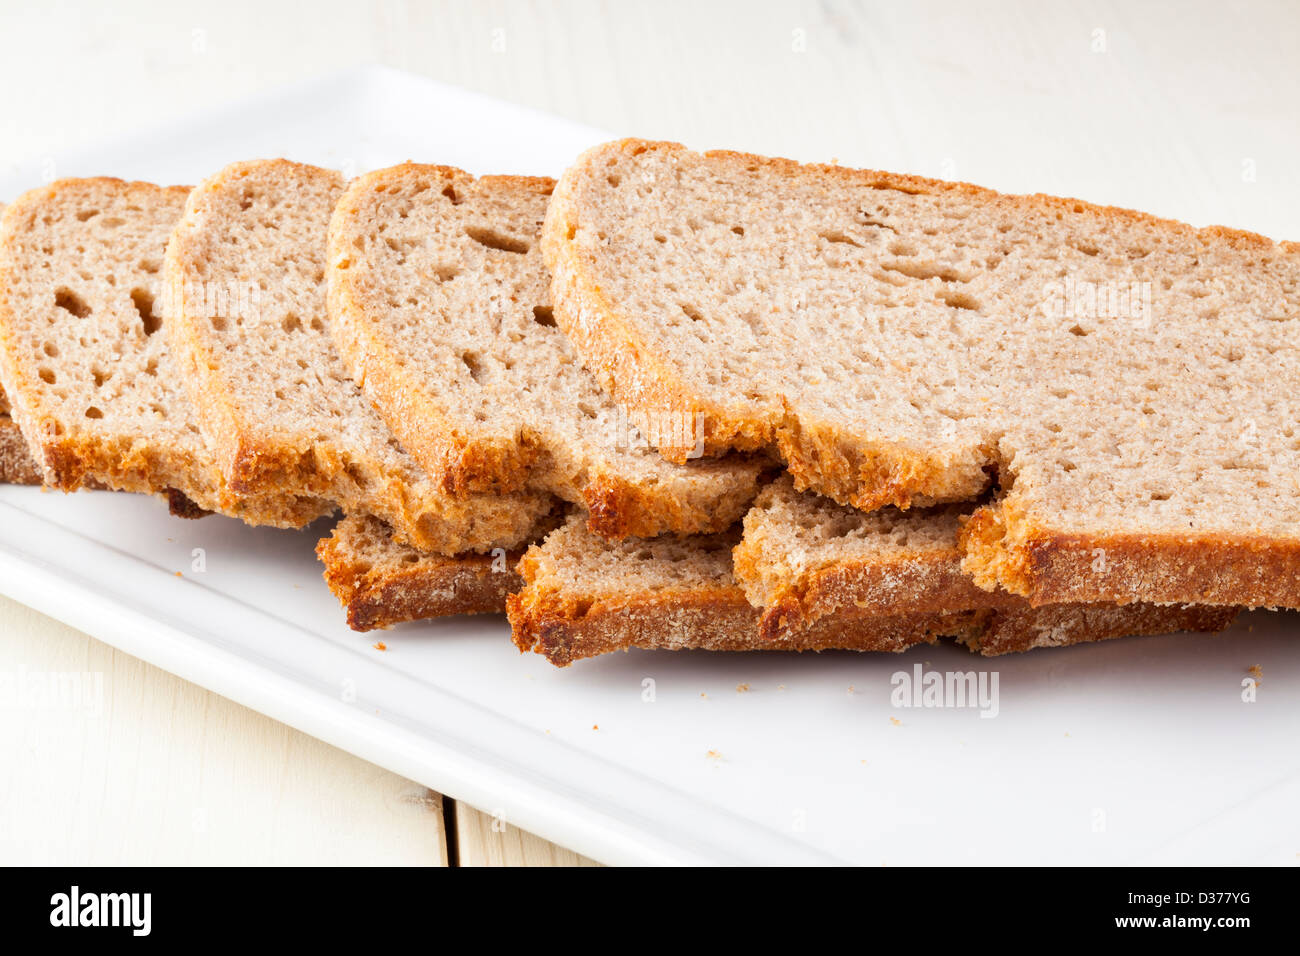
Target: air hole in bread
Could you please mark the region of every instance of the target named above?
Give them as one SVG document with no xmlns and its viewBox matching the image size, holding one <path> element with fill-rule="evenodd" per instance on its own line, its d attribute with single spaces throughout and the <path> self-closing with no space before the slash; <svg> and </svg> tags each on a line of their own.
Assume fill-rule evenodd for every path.
<svg viewBox="0 0 1300 956">
<path fill-rule="evenodd" d="M 682 303 L 681 308 L 684 313 L 695 322 L 700 322 L 704 321 L 703 315 L 698 309 L 691 305 Z"/>
<path fill-rule="evenodd" d="M 99 407 L 92 406 L 85 409 L 85 417 L 89 419 L 102 419 L 104 416 L 103 412 Z"/>
<path fill-rule="evenodd" d="M 225 318 L 217 316 L 213 316 L 210 320 L 211 327 L 216 331 L 223 332 L 227 330 L 228 324 Z"/>
<path fill-rule="evenodd" d="M 901 240 L 889 243 L 888 250 L 891 255 L 907 257 L 917 255 L 917 249 L 912 243 Z"/>
<path fill-rule="evenodd" d="M 449 265 L 435 267 L 435 273 L 440 281 L 445 282 L 453 280 L 459 275 L 460 271 L 457 267 Z"/>
<path fill-rule="evenodd" d="M 857 247 L 862 248 L 861 244 L 844 232 L 837 230 L 821 231 L 818 236 L 827 242 L 851 245 Z"/>
<path fill-rule="evenodd" d="M 112 377 L 112 372 L 106 372 L 101 368 L 97 366 L 92 369 L 92 380 L 96 388 L 100 387 Z"/>
<path fill-rule="evenodd" d="M 964 282 L 969 281 L 969 277 L 950 266 L 939 263 L 929 262 L 916 262 L 895 261 L 881 263 L 881 268 L 915 279 L 926 280 L 934 278 L 938 278 L 946 282 Z"/>
<path fill-rule="evenodd" d="M 44 383 L 49 384 L 55 384 L 56 380 L 55 372 L 47 368 L 41 368 L 39 371 L 39 376 Z"/>
<path fill-rule="evenodd" d="M 85 210 L 79 212 L 76 217 L 78 221 L 85 222 L 99 214 L 101 210 L 95 209 Z"/>
<path fill-rule="evenodd" d="M 1079 337 L 1086 337 L 1089 333 L 1084 328 L 1077 324 L 1076 324 L 1068 330 L 1070 334 Z"/>
<path fill-rule="evenodd" d="M 55 306 L 71 314 L 77 318 L 86 318 L 91 312 L 90 307 L 81 296 L 65 286 L 60 286 L 55 292 Z"/>
<path fill-rule="evenodd" d="M 479 354 L 471 351 L 472 352 L 463 352 L 460 357 L 470 374 L 472 378 L 475 382 L 481 382 L 485 371 L 482 366 Z"/>
<path fill-rule="evenodd" d="M 43 351 L 46 356 L 53 358 L 57 358 L 59 354 L 59 348 L 52 342 L 46 342 L 43 346 Z"/>
<path fill-rule="evenodd" d="M 302 323 L 300 318 L 295 312 L 291 312 L 284 317 L 281 323 L 282 330 L 286 333 L 292 333 L 302 330 Z"/>
<path fill-rule="evenodd" d="M 981 306 L 977 299 L 966 293 L 944 289 L 938 293 L 938 298 L 950 307 L 974 311 L 979 311 Z"/>
<path fill-rule="evenodd" d="M 529 247 L 528 243 L 493 229 L 484 227 L 466 227 L 465 231 L 468 236 L 476 242 L 485 247 L 514 254 L 524 254 L 528 252 Z"/>
<path fill-rule="evenodd" d="M 441 190 L 441 194 L 449 200 L 454 205 L 459 204 L 462 200 L 453 185 L 449 184 Z"/>
<path fill-rule="evenodd" d="M 135 308 L 140 317 L 145 336 L 151 336 L 161 328 L 161 318 L 155 314 L 155 297 L 145 289 L 136 288 L 131 291 L 131 298 Z"/>
<path fill-rule="evenodd" d="M 535 306 L 532 311 L 534 320 L 537 324 L 548 327 L 556 327 L 556 324 L 553 313 L 553 308 L 549 306 Z"/>
</svg>

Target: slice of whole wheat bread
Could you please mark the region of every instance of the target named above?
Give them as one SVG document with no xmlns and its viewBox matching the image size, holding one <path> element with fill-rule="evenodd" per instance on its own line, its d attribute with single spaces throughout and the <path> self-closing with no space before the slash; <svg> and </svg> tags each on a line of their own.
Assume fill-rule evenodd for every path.
<svg viewBox="0 0 1300 956">
<path fill-rule="evenodd" d="M 986 655 L 1127 636 L 1188 630 L 1220 630 L 1230 624 L 1236 609 L 1222 607 L 1077 604 L 1033 608 L 1023 601 L 998 604 L 958 582 L 948 600 L 934 592 L 927 601 L 912 600 L 904 587 L 894 601 L 834 602 L 829 612 L 786 617 L 778 627 L 766 626 L 764 611 L 751 605 L 734 574 L 731 555 L 738 533 L 606 542 L 592 534 L 579 520 L 573 519 L 526 552 L 518 568 L 526 586 L 507 600 L 513 639 L 522 651 L 536 651 L 560 667 L 585 657 L 631 648 L 742 650 L 826 650 L 897 651 L 949 636 Z M 931 519 L 918 515 L 910 520 L 918 529 L 913 543 L 895 540 L 884 545 L 911 555 L 919 566 L 914 577 L 925 578 L 933 561 L 931 542 L 947 533 L 922 526 Z M 897 572 L 906 559 L 892 561 Z"/>
<path fill-rule="evenodd" d="M 20 196 L 0 217 L 0 373 L 11 409 L 47 484 L 68 491 L 91 486 L 164 495 L 190 512 L 221 511 L 258 524 L 300 527 L 328 509 L 324 502 L 295 493 L 237 499 L 223 483 L 211 451 L 194 422 L 194 413 L 162 333 L 158 304 L 163 255 L 169 233 L 181 210 L 189 189 L 102 178 L 59 181 Z"/>
<path fill-rule="evenodd" d="M 1104 624 L 1117 605 L 1098 602 L 1038 606 L 1034 615 L 1024 616 L 1031 606 L 1025 598 L 1002 590 L 984 591 L 963 571 L 960 533 L 967 512 L 955 505 L 903 512 L 891 507 L 868 513 L 835 503 L 811 492 L 797 492 L 789 475 L 766 487 L 744 519 L 744 534 L 733 554 L 735 576 L 751 604 L 761 610 L 759 633 L 769 639 L 815 627 L 820 620 L 850 614 L 936 613 L 958 608 L 1021 615 L 1020 621 L 1061 622 L 1060 640 L 1045 631 L 1033 647 L 1086 640 L 1095 624 L 1104 636 L 1114 635 L 1114 627 Z M 1165 607 L 1132 602 L 1114 620 L 1117 627 L 1133 626 L 1135 633 L 1149 633 L 1145 620 L 1176 622 L 1182 630 L 1221 630 L 1236 616 L 1237 608 L 1218 606 Z"/>
<path fill-rule="evenodd" d="M 445 554 L 519 544 L 551 506 L 549 495 L 530 492 L 459 497 L 448 494 L 415 464 L 349 377 L 328 333 L 325 262 L 328 221 L 345 182 L 337 172 L 275 159 L 229 165 L 194 189 L 168 246 L 165 266 L 169 333 L 188 378 L 205 433 L 219 446 L 222 471 L 233 488 L 246 494 L 297 489 L 337 502 L 346 513 L 375 515 L 388 523 L 400 540 L 425 550 Z"/>
<path fill-rule="evenodd" d="M 356 379 L 406 448 L 433 476 L 457 494 L 542 489 L 587 508 L 592 529 L 608 537 L 651 537 L 662 532 L 719 531 L 737 521 L 756 492 L 765 461 L 726 459 L 671 465 L 632 434 L 625 418 L 581 364 L 551 317 L 549 279 L 539 248 L 540 231 L 553 180 L 517 177 L 475 177 L 451 167 L 407 164 L 364 175 L 351 183 L 336 208 L 330 227 L 330 325 L 337 345 Z"/>
<path fill-rule="evenodd" d="M 1204 229 L 1068 199 L 1004 195 L 962 184 L 722 152 L 697 154 L 678 145 L 628 140 L 592 149 L 562 176 L 550 205 L 543 238 L 557 323 L 634 418 L 696 416 L 706 453 L 776 447 L 798 484 L 862 509 L 974 499 L 996 480 L 1002 495 L 976 515 L 963 538 L 966 568 L 982 587 L 1002 586 L 1039 604 L 1068 601 L 1145 601 L 1300 606 L 1300 246 L 1219 227 Z M 666 455 L 680 458 L 682 450 L 660 440 Z"/>
<path fill-rule="evenodd" d="M 325 581 L 346 612 L 348 625 L 357 632 L 389 627 L 402 622 L 453 615 L 504 612 L 507 595 L 519 589 L 523 583 L 514 570 L 522 552 L 499 549 L 497 554 L 436 555 L 396 542 L 388 526 L 373 516 L 350 515 L 339 521 L 330 537 L 322 539 L 315 549 L 324 566 Z"/>
</svg>

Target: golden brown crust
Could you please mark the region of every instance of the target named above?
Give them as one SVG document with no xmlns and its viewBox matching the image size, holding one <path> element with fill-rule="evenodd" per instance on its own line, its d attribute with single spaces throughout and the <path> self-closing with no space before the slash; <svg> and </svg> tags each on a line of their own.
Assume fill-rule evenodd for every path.
<svg viewBox="0 0 1300 956">
<path fill-rule="evenodd" d="M 759 650 L 816 651 L 833 649 L 896 652 L 921 642 L 933 643 L 939 636 L 964 634 L 978 623 L 975 611 L 940 614 L 916 613 L 871 617 L 863 615 L 828 618 L 807 629 L 764 641 L 757 634 L 758 613 L 735 587 L 697 588 L 676 592 L 623 596 L 616 600 L 593 601 L 552 594 L 532 585 L 508 597 L 508 611 L 513 639 L 522 652 L 531 651 L 543 655 L 555 666 L 566 666 L 576 660 L 631 648 L 670 650 L 754 651 Z"/>
<path fill-rule="evenodd" d="M 407 621 L 462 614 L 500 613 L 505 610 L 506 596 L 522 586 L 522 581 L 512 569 L 520 556 L 514 551 L 501 560 L 488 555 L 461 555 L 452 557 L 424 556 L 421 560 L 398 566 L 379 566 L 358 557 L 333 536 L 320 540 L 315 551 L 325 567 L 323 575 L 328 586 L 345 610 L 349 627 L 358 631 L 386 628 Z"/>
<path fill-rule="evenodd" d="M 666 532 L 709 534 L 728 530 L 758 494 L 768 469 L 760 466 L 746 473 L 737 471 L 727 493 L 711 501 L 694 501 L 660 494 L 652 487 L 646 487 L 605 471 L 596 471 L 589 475 L 582 491 L 590 530 L 608 540 L 617 541 L 630 537 L 651 538 Z"/>
<path fill-rule="evenodd" d="M 972 650 L 987 656 L 1110 639 L 1135 635 L 1189 632 L 1216 633 L 1231 625 L 1240 609 L 1233 607 L 1220 607 L 1143 604 L 1080 604 L 1072 603 L 1002 610 L 991 613 L 984 626 L 959 639 Z"/>
<path fill-rule="evenodd" d="M 1209 605 L 1300 607 L 1300 546 L 1295 541 L 1247 535 L 1146 535 L 1122 534 L 1099 536 L 1060 533 L 1033 526 L 1005 502 L 978 508 L 962 529 L 961 544 L 967 553 L 962 567 L 983 588 L 1002 588 L 1023 596 L 1033 605 L 1071 601 L 1094 602 L 1125 602 L 1136 593 L 1153 602 L 1188 602 Z"/>
<path fill-rule="evenodd" d="M 861 610 L 843 611 L 768 635 L 759 634 L 760 612 L 749 605 L 738 587 L 718 587 L 590 600 L 557 593 L 531 583 L 506 600 L 513 640 L 522 652 L 536 652 L 561 668 L 574 661 L 628 648 L 672 650 L 754 651 L 759 650 L 808 651 L 837 650 L 900 652 L 916 645 L 950 637 L 986 656 L 1142 634 L 1222 630 L 1231 624 L 1237 609 L 1148 605 L 1061 605 L 1043 608 L 981 609 L 871 613 Z"/>
</svg>

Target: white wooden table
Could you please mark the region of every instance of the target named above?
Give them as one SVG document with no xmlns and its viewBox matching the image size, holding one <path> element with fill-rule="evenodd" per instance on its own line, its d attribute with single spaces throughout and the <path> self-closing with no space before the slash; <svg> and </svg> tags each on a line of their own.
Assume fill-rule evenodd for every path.
<svg viewBox="0 0 1300 956">
<path fill-rule="evenodd" d="M 250 93 L 355 64 L 378 61 L 629 134 L 965 179 L 1004 189 L 1066 193 L 1206 223 L 1223 223 L 1299 239 L 1300 73 L 1293 60 L 1300 6 L 1285 1 L 1246 3 L 840 3 L 671 2 L 315 3 L 310 14 L 260 1 L 7 4 L 0 11 L 0 87 L 10 91 L 0 116 L 0 168 L 37 156 L 57 168 L 59 152 Z M 6 708 L 0 723 L 0 862 L 121 863 L 402 863 L 459 864 L 586 862 L 440 796 L 151 667 L 7 600 L 0 598 L 0 674 L 86 673 L 100 687 L 98 706 L 76 709 Z"/>
</svg>

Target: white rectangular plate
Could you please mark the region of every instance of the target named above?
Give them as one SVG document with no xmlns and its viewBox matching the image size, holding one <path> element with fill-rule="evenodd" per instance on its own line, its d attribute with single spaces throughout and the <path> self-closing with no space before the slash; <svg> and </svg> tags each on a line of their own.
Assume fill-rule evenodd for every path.
<svg viewBox="0 0 1300 956">
<path fill-rule="evenodd" d="M 499 617 L 410 624 L 378 637 L 351 633 L 323 584 L 312 548 L 329 524 L 296 534 L 248 528 L 225 518 L 174 520 L 157 500 L 104 493 L 64 494 L 0 487 L 0 591 L 178 675 L 584 854 L 612 863 L 1021 863 L 1294 862 L 1300 849 L 1300 757 L 1300 656 L 1295 615 L 1251 613 L 1229 635 L 1153 637 L 986 660 L 949 646 L 919 647 L 903 655 L 628 653 L 582 662 L 563 670 L 516 652 Z M 475 173 L 558 174 L 580 149 L 610 138 L 608 134 L 411 76 L 375 68 L 354 71 L 55 161 L 58 175 L 107 175 L 192 184 L 231 160 L 280 155 L 358 173 L 409 159 L 458 165 Z M 990 720 L 971 708 L 895 708 L 890 677 L 920 664 L 925 670 L 998 672 L 998 714 Z M 43 170 L 31 166 L 0 181 L 0 198 L 39 184 Z M 1244 702 L 1242 683 L 1253 664 L 1264 673 L 1255 703 Z"/>
</svg>

